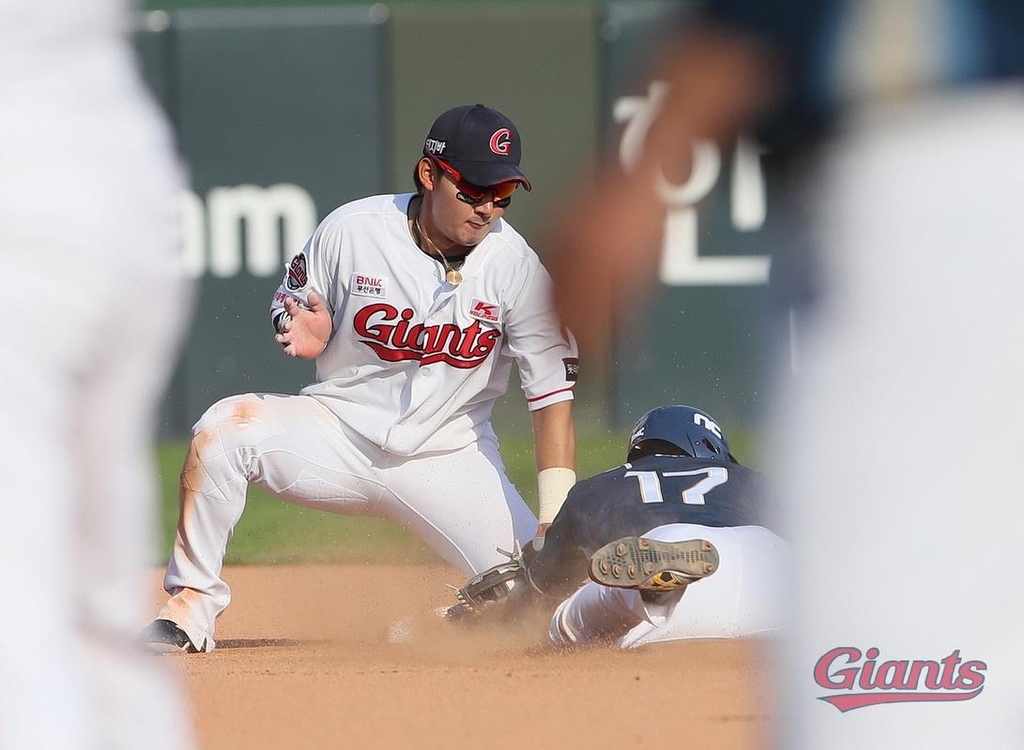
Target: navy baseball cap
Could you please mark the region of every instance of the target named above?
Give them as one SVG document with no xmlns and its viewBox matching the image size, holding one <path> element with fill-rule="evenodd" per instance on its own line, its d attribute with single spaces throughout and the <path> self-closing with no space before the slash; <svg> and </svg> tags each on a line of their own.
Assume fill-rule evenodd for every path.
<svg viewBox="0 0 1024 750">
<path fill-rule="evenodd" d="M 518 181 L 529 191 L 533 187 L 519 167 L 521 156 L 521 141 L 519 133 L 513 122 L 503 114 L 480 104 L 457 107 L 446 111 L 435 120 L 424 143 L 423 155 L 439 158 L 451 165 L 469 183 L 484 187 L 508 181 Z"/>
</svg>

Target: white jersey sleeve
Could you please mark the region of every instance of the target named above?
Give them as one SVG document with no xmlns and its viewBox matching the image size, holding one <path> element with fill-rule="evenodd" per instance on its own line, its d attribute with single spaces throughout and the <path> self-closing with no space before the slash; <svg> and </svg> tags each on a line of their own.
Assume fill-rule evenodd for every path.
<svg viewBox="0 0 1024 750">
<path fill-rule="evenodd" d="M 521 384 L 529 409 L 533 411 L 563 401 L 572 399 L 578 372 L 578 353 L 575 340 L 566 327 L 562 326 L 554 309 L 552 281 L 537 256 L 531 252 L 523 261 L 521 272 L 516 274 L 517 289 L 505 317 L 505 349 L 515 360 L 519 371 Z"/>
</svg>

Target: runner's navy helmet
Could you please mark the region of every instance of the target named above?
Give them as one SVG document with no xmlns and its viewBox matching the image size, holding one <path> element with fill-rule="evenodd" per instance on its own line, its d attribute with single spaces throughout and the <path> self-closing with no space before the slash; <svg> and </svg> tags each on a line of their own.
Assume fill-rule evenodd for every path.
<svg viewBox="0 0 1024 750">
<path fill-rule="evenodd" d="M 736 462 L 723 432 L 715 420 L 705 412 L 685 405 L 669 405 L 656 408 L 643 415 L 637 422 L 630 435 L 627 460 L 631 461 L 656 453 L 687 456 L 704 459 L 716 459 Z"/>
</svg>

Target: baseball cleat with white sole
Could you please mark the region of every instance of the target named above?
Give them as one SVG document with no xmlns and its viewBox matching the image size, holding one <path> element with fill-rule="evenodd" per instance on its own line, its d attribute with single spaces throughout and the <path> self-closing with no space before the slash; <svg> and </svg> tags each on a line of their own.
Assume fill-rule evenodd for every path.
<svg viewBox="0 0 1024 750">
<path fill-rule="evenodd" d="M 606 586 L 660 592 L 677 590 L 714 573 L 719 567 L 719 553 L 710 541 L 699 539 L 671 542 L 658 541 L 641 537 L 624 537 L 606 545 L 592 554 L 589 574 L 593 581 Z"/>
<path fill-rule="evenodd" d="M 178 652 L 197 653 L 201 651 L 194 646 L 183 629 L 171 620 L 163 619 L 156 619 L 145 628 L 139 636 L 139 640 L 151 651 L 159 653 L 169 653 Z"/>
</svg>

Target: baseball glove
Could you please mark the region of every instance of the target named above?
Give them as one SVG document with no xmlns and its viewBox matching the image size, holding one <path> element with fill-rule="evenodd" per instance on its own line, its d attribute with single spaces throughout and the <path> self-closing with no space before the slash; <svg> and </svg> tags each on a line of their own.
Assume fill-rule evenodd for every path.
<svg viewBox="0 0 1024 750">
<path fill-rule="evenodd" d="M 509 561 L 495 565 L 471 578 L 463 587 L 457 589 L 456 596 L 461 604 L 473 611 L 479 611 L 489 604 L 506 599 L 515 586 L 526 586 L 525 566 L 523 562 L 522 550 L 517 546 L 516 551 L 511 553 L 500 550 L 499 551 L 509 556 Z"/>
</svg>

